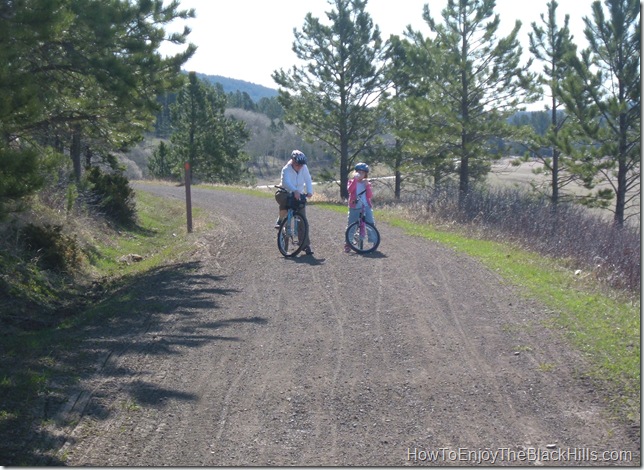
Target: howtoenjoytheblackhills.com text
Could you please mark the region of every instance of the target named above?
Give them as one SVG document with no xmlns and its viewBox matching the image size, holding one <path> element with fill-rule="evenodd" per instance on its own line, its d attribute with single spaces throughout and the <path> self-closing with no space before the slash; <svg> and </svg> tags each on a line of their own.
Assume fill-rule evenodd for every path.
<svg viewBox="0 0 644 470">
<path fill-rule="evenodd" d="M 503 463 L 515 464 L 540 462 L 546 465 L 550 463 L 554 465 L 568 463 L 572 464 L 595 463 L 599 462 L 608 463 L 627 463 L 632 462 L 633 456 L 631 451 L 608 450 L 604 451 L 586 448 L 548 448 L 544 449 L 536 448 L 515 449 L 509 448 L 487 449 L 455 448 L 454 449 L 445 447 L 436 449 L 408 448 L 407 453 L 407 460 L 411 462 L 443 463 L 472 464 L 486 464 L 491 465 Z"/>
</svg>

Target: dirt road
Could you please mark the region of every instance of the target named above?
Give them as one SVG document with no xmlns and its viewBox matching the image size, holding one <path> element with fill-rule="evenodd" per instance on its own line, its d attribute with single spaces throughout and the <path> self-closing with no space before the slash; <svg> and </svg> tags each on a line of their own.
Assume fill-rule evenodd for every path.
<svg viewBox="0 0 644 470">
<path fill-rule="evenodd" d="M 103 466 L 275 466 L 375 466 L 496 464 L 501 465 L 640 465 L 638 430 L 611 419 L 603 400 L 584 376 L 585 362 L 549 326 L 552 315 L 475 261 L 432 242 L 408 236 L 380 223 L 383 240 L 378 253 L 366 257 L 342 252 L 345 216 L 311 206 L 308 210 L 315 256 L 284 259 L 277 250 L 273 225 L 276 214 L 275 201 L 221 191 L 192 190 L 193 204 L 208 209 L 217 225 L 211 232 L 195 234 L 196 259 L 161 269 L 138 281 L 134 296 L 123 305 L 132 321 L 105 325 L 81 345 L 101 357 L 97 372 L 83 384 L 84 391 L 67 414 L 80 413 L 80 420 L 60 452 L 68 465 Z M 184 188 L 138 186 L 153 193 L 183 199 Z"/>
</svg>

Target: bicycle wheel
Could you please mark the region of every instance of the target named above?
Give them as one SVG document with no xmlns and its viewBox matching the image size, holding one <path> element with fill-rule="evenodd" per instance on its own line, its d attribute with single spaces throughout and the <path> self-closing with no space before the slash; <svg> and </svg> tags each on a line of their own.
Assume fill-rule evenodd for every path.
<svg viewBox="0 0 644 470">
<path fill-rule="evenodd" d="M 298 254 L 304 247 L 303 243 L 307 236 L 308 232 L 308 223 L 306 219 L 299 214 L 294 214 L 290 219 L 286 218 L 280 223 L 277 239 L 278 248 L 282 255 L 286 257 L 292 257 Z"/>
<path fill-rule="evenodd" d="M 380 234 L 374 225 L 365 221 L 365 232 L 363 236 L 360 235 L 360 221 L 356 221 L 349 226 L 346 231 L 345 236 L 346 243 L 355 251 L 359 253 L 370 253 L 376 250 L 380 242 Z"/>
</svg>

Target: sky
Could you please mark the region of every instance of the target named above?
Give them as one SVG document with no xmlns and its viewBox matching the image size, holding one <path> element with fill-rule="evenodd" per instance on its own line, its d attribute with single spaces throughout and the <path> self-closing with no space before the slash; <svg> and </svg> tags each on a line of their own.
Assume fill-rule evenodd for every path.
<svg viewBox="0 0 644 470">
<path fill-rule="evenodd" d="M 184 65 L 184 70 L 242 80 L 276 89 L 277 85 L 271 78 L 272 73 L 279 69 L 289 69 L 298 62 L 292 49 L 294 28 L 301 30 L 307 13 L 311 13 L 324 23 L 328 19 L 324 13 L 333 9 L 328 0 L 180 0 L 181 9 L 195 8 L 196 18 L 178 21 L 167 27 L 169 31 L 182 30 L 185 24 L 192 29 L 188 39 L 199 48 L 192 59 Z M 430 30 L 422 18 L 423 5 L 428 4 L 431 16 L 440 23 L 442 18 L 440 14 L 446 4 L 446 0 L 368 0 L 366 9 L 381 32 L 383 40 L 394 34 L 402 36 L 408 25 L 428 36 Z M 547 0 L 497 0 L 495 11 L 501 18 L 498 37 L 508 35 L 518 18 L 523 24 L 519 33 L 526 61 L 528 53 L 528 32 L 532 31 L 531 22 L 543 26 L 540 15 L 547 15 Z M 583 32 L 583 17 L 590 17 L 592 0 L 558 0 L 557 20 L 560 27 L 566 14 L 570 15 L 570 29 L 578 48 L 587 47 Z M 160 52 L 164 54 L 176 53 L 176 49 L 165 45 Z"/>
</svg>

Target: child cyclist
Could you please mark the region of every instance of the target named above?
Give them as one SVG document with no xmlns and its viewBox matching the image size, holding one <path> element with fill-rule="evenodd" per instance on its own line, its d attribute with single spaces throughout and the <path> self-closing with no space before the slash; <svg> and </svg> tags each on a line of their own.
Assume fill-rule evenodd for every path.
<svg viewBox="0 0 644 470">
<path fill-rule="evenodd" d="M 348 203 L 349 209 L 347 227 L 358 220 L 363 207 L 365 211 L 365 220 L 375 225 L 375 221 L 373 216 L 372 203 L 372 189 L 370 181 L 367 178 L 369 171 L 369 166 L 365 163 L 357 163 L 354 168 L 355 172 L 353 178 L 349 180 L 347 187 L 349 195 Z M 346 253 L 351 251 L 350 245 L 345 243 L 344 249 Z"/>
</svg>

